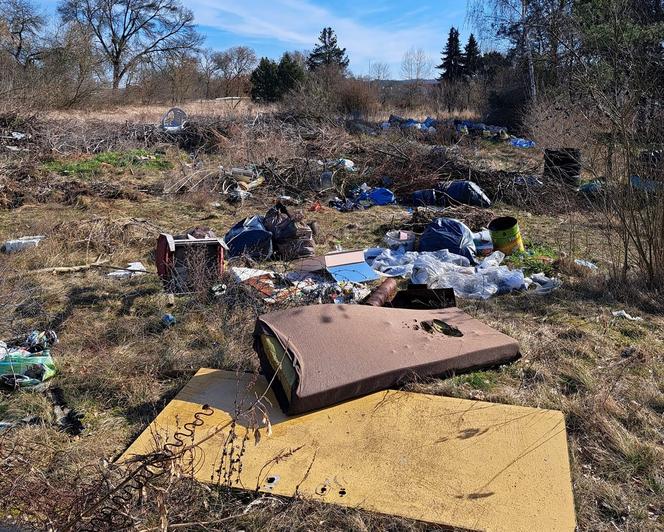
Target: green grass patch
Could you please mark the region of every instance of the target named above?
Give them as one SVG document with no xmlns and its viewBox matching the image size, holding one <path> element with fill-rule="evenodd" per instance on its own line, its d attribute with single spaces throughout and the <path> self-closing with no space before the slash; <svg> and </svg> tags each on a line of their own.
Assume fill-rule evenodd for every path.
<svg viewBox="0 0 664 532">
<path fill-rule="evenodd" d="M 456 376 L 451 379 L 455 385 L 460 386 L 465 384 L 469 385 L 472 389 L 484 391 L 490 390 L 496 383 L 496 374 L 489 372 L 472 372 L 472 373 Z"/>
<path fill-rule="evenodd" d="M 172 165 L 160 154 L 154 154 L 142 149 L 137 149 L 124 152 L 118 152 L 110 151 L 97 154 L 90 158 L 82 159 L 73 161 L 59 160 L 48 162 L 43 165 L 48 170 L 63 175 L 72 175 L 80 177 L 89 177 L 100 173 L 109 166 L 115 168 L 139 167 L 144 169 L 161 170 L 171 169 Z"/>
<path fill-rule="evenodd" d="M 559 258 L 558 253 L 551 247 L 545 244 L 525 242 L 526 251 L 515 253 L 505 259 L 505 264 L 512 268 L 523 269 L 525 274 L 529 275 L 542 272 L 548 276 L 553 275 L 554 271 L 553 262 Z"/>
</svg>

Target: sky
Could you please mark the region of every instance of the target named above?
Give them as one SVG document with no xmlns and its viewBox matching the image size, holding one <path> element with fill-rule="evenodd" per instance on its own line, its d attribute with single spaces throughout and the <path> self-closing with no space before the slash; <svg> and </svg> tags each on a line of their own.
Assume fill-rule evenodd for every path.
<svg viewBox="0 0 664 532">
<path fill-rule="evenodd" d="M 401 79 L 400 65 L 404 52 L 411 48 L 423 48 L 434 64 L 440 64 L 440 57 L 450 26 L 460 28 L 463 43 L 471 32 L 466 23 L 466 0 L 420 0 L 416 2 L 403 0 L 183 0 L 184 5 L 193 11 L 199 32 L 207 37 L 204 46 L 215 49 L 223 49 L 241 45 L 253 47 L 259 57 L 264 56 L 277 59 L 286 51 L 299 50 L 310 50 L 315 46 L 321 28 L 331 26 L 337 34 L 339 45 L 346 48 L 350 61 L 350 70 L 357 75 L 369 74 L 372 62 L 388 63 L 392 79 Z M 56 0 L 47 0 L 43 3 L 49 11 L 54 11 Z"/>
</svg>

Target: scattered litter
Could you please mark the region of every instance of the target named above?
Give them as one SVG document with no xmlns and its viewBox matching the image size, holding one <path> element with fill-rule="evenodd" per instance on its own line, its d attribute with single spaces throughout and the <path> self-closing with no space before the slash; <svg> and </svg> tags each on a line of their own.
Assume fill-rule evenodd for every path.
<svg viewBox="0 0 664 532">
<path fill-rule="evenodd" d="M 158 238 L 155 260 L 158 274 L 162 280 L 167 291 L 174 293 L 184 293 L 198 290 L 211 281 L 218 279 L 223 274 L 224 250 L 227 249 L 223 239 L 218 238 L 211 229 L 200 227 L 191 229 L 180 235 L 161 233 Z"/>
<path fill-rule="evenodd" d="M 476 257 L 486 257 L 492 254 L 494 250 L 494 246 L 491 237 L 490 231 L 488 229 L 484 229 L 481 231 L 473 234 L 473 239 L 475 244 L 476 252 Z"/>
<path fill-rule="evenodd" d="M 630 321 L 644 321 L 642 317 L 638 317 L 632 316 L 629 314 L 624 310 L 619 310 L 621 311 L 613 311 L 612 314 L 614 317 L 626 319 Z"/>
<path fill-rule="evenodd" d="M 147 271 L 144 265 L 140 262 L 133 262 L 129 263 L 125 269 L 119 269 L 111 272 L 107 274 L 108 277 L 117 278 L 129 278 L 142 275 Z"/>
<path fill-rule="evenodd" d="M 564 182 L 573 186 L 578 187 L 581 179 L 581 151 L 573 148 L 565 148 L 558 150 L 545 150 L 544 157 L 544 177 Z"/>
<path fill-rule="evenodd" d="M 597 270 L 599 269 L 597 265 L 589 261 L 581 259 L 575 259 L 575 264 L 580 265 L 578 266 L 584 267 L 590 270 Z"/>
<path fill-rule="evenodd" d="M 520 138 L 512 138 L 510 142 L 511 146 L 515 147 L 520 148 L 528 149 L 536 147 L 536 143 L 534 141 L 526 139 Z"/>
<path fill-rule="evenodd" d="M 283 204 L 277 203 L 274 207 L 270 208 L 263 219 L 263 224 L 266 230 L 271 233 L 273 241 L 273 248 L 282 260 L 291 260 L 296 258 L 313 256 L 315 245 L 312 228 L 303 222 L 303 215 L 300 213 L 292 215 Z"/>
<path fill-rule="evenodd" d="M 252 216 L 240 221 L 232 227 L 224 237 L 224 241 L 229 250 L 228 254 L 230 258 L 238 257 L 245 255 L 255 260 L 267 260 L 273 253 L 272 234 L 265 227 L 263 223 L 263 217 L 259 216 Z"/>
<path fill-rule="evenodd" d="M 311 212 L 317 212 L 321 211 L 323 207 L 322 206 L 320 202 L 321 201 L 316 200 L 316 201 L 312 203 L 308 210 Z"/>
<path fill-rule="evenodd" d="M 0 384 L 12 389 L 27 388 L 34 388 L 54 376 L 56 372 L 55 364 L 50 353 L 50 348 L 58 342 L 57 334 L 53 331 L 33 331 L 23 342 L 0 342 Z"/>
<path fill-rule="evenodd" d="M 480 136 L 486 138 L 497 138 L 501 140 L 506 140 L 510 137 L 507 132 L 507 128 L 499 126 L 493 126 L 467 120 L 456 120 L 453 122 L 458 133 L 471 135 L 472 136 Z"/>
<path fill-rule="evenodd" d="M 347 198 L 343 199 L 336 197 L 331 200 L 328 205 L 342 212 L 347 212 L 369 208 L 373 206 L 382 206 L 396 203 L 396 195 L 390 190 L 383 187 L 373 188 L 364 183 L 349 192 Z"/>
<path fill-rule="evenodd" d="M 161 322 L 164 327 L 169 328 L 175 325 L 176 323 L 176 317 L 169 313 L 166 314 L 161 317 Z"/>
<path fill-rule="evenodd" d="M 425 133 L 432 134 L 436 133 L 437 129 L 436 129 L 440 123 L 439 121 L 431 117 L 427 117 L 423 122 L 412 118 L 403 118 L 396 115 L 391 115 L 388 120 L 381 124 L 381 129 L 388 130 L 392 128 L 406 130 L 417 130 Z"/>
<path fill-rule="evenodd" d="M 387 232 L 384 239 L 386 244 L 389 249 L 396 250 L 402 249 L 405 251 L 414 251 L 417 236 L 414 232 L 406 230 L 393 230 Z"/>
<path fill-rule="evenodd" d="M 419 245 L 419 251 L 430 251 L 447 250 L 451 253 L 464 256 L 473 264 L 476 251 L 472 232 L 466 225 L 459 221 L 454 219 L 441 217 L 432 221 L 420 238 Z"/>
<path fill-rule="evenodd" d="M 363 304 L 377 307 L 381 307 L 392 301 L 397 292 L 398 288 L 397 281 L 393 278 L 386 278 L 379 286 L 375 288 L 364 302 Z"/>
<path fill-rule="evenodd" d="M 173 107 L 164 114 L 161 120 L 161 127 L 165 132 L 173 133 L 181 131 L 187 122 L 187 116 L 186 112 L 179 108 Z"/>
<path fill-rule="evenodd" d="M 600 193 L 603 189 L 603 181 L 596 179 L 583 184 L 579 187 L 578 191 L 584 194 L 592 196 Z"/>
<path fill-rule="evenodd" d="M 56 423 L 61 430 L 73 436 L 80 435 L 84 428 L 81 420 L 84 416 L 83 414 L 71 409 L 66 403 L 63 390 L 60 387 L 50 388 L 48 394 L 49 398 L 53 406 L 53 411 Z"/>
<path fill-rule="evenodd" d="M 536 188 L 541 187 L 544 185 L 543 181 L 539 177 L 534 175 L 526 176 L 519 175 L 514 178 L 514 184 L 517 186 L 523 186 Z"/>
<path fill-rule="evenodd" d="M 487 208 L 491 206 L 491 202 L 488 197 L 480 187 L 474 182 L 466 180 L 455 180 L 441 185 L 440 189 L 447 198 L 456 202 L 467 205 Z"/>
<path fill-rule="evenodd" d="M 490 232 L 492 242 L 495 249 L 500 251 L 507 255 L 511 255 L 514 253 L 526 251 L 525 250 L 517 219 L 509 216 L 505 216 L 494 219 L 490 222 L 488 228 Z"/>
<path fill-rule="evenodd" d="M 637 175 L 632 175 L 629 179 L 630 186 L 634 189 L 647 193 L 654 193 L 664 191 L 664 181 L 656 181 L 652 179 L 644 178 Z"/>
<path fill-rule="evenodd" d="M 3 243 L 0 247 L 0 251 L 6 253 L 12 253 L 35 247 L 37 247 L 42 240 L 46 238 L 45 236 L 41 235 L 39 236 L 29 236 L 21 237 L 17 239 L 9 240 Z"/>
<path fill-rule="evenodd" d="M 576 524 L 565 420 L 563 412 L 399 391 L 382 391 L 293 419 L 283 414 L 274 391 L 263 376 L 238 372 L 201 369 L 120 458 L 119 463 L 136 462 L 136 458 L 154 453 L 156 441 L 168 441 L 205 404 L 213 405 L 208 416 L 200 416 L 202 426 L 195 431 L 200 450 L 191 478 L 208 485 L 216 483 L 215 473 L 219 468 L 219 451 L 235 433 L 252 435 L 260 429 L 260 443 L 247 442 L 243 449 L 242 466 L 232 478 L 230 488 L 286 497 L 296 496 L 347 508 L 367 510 L 442 525 L 447 529 L 510 531 L 543 530 L 575 530 Z M 238 405 L 245 408 L 263 397 L 262 415 L 237 416 Z M 406 348 L 395 353 L 400 362 L 419 360 L 418 350 Z M 342 309 L 328 312 L 332 321 L 352 327 L 355 322 L 344 318 Z M 462 339 L 425 334 L 427 342 L 455 342 Z M 345 365 L 355 369 L 368 354 L 364 352 Z M 316 331 L 328 325 L 311 320 L 303 328 Z M 343 343 L 348 331 L 341 329 L 333 344 Z M 274 438 L 266 424 L 254 422 L 264 416 L 270 420 Z M 327 375 L 335 376 L 340 366 L 328 366 Z M 237 426 L 220 430 L 231 419 L 237 419 Z M 376 351 L 377 345 L 367 345 L 367 352 Z M 371 340 L 380 340 L 380 334 L 373 334 Z M 371 311 L 390 310 L 364 307 Z M 405 457 L 403 449 L 413 449 Z"/>
<path fill-rule="evenodd" d="M 540 273 L 527 278 L 521 270 L 511 270 L 506 266 L 500 265 L 506 256 L 498 250 L 487 257 L 476 267 L 472 267 L 467 257 L 452 253 L 448 249 L 431 252 L 395 252 L 388 249 L 376 257 L 367 259 L 375 270 L 387 276 L 398 276 L 408 278 L 415 284 L 425 285 L 430 288 L 453 288 L 457 297 L 468 299 L 484 299 L 516 291 L 524 291 L 532 286 L 535 292 L 542 295 L 550 292 L 562 285 L 561 280 L 550 278 Z"/>
<path fill-rule="evenodd" d="M 282 390 L 277 396 L 284 412 L 296 415 L 390 387 L 413 375 L 424 377 L 481 366 L 503 363 L 515 358 L 519 350 L 517 341 L 472 318 L 457 308 L 426 310 L 414 310 L 362 305 L 314 305 L 262 314 L 257 320 L 254 335 L 254 345 L 267 379 L 274 381 L 273 389 Z M 424 330 L 421 324 L 438 320 L 459 331 L 461 335 L 448 336 L 444 333 L 431 335 Z M 343 349 L 339 349 L 339 340 L 343 340 Z"/>
<path fill-rule="evenodd" d="M 327 255 L 301 259 L 294 263 L 294 269 L 298 271 L 309 272 L 327 272 L 336 282 L 343 282 L 360 283 L 379 279 L 379 276 L 365 261 L 364 251 L 360 250 L 354 251 L 341 251 L 327 254 Z"/>
</svg>

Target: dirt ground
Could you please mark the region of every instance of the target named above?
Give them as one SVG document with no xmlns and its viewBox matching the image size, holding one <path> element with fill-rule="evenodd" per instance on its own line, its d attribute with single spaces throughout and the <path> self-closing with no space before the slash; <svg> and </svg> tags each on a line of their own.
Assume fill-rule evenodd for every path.
<svg viewBox="0 0 664 532">
<path fill-rule="evenodd" d="M 364 181 L 375 184 L 388 175 L 400 195 L 443 179 L 472 177 L 496 200 L 489 214 L 461 206 L 449 212 L 477 229 L 488 215 L 510 213 L 519 219 L 527 247 L 536 252 L 521 265 L 560 276 L 564 286 L 550 294 L 516 293 L 481 302 L 461 300 L 459 306 L 475 317 L 520 341 L 521 359 L 500 368 L 411 384 L 406 389 L 442 395 L 561 410 L 566 418 L 579 530 L 664 530 L 664 320 L 661 300 L 644 290 L 609 281 L 611 249 L 602 215 L 575 193 L 552 187 L 525 189 L 514 184 L 514 176 L 541 173 L 541 151 L 516 149 L 486 140 L 463 141 L 453 146 L 442 135 L 432 139 L 388 133 L 377 136 L 351 133 L 345 125 L 300 123 L 273 115 L 274 108 L 257 111 L 244 103 L 230 114 L 218 112 L 222 102 L 196 106 L 192 113 L 222 119 L 213 144 L 189 150 L 171 142 L 139 142 L 135 136 L 114 141 L 113 156 L 99 157 L 90 141 L 71 134 L 64 149 L 65 115 L 36 123 L 29 151 L 4 155 L 0 161 L 0 242 L 25 235 L 45 235 L 38 248 L 0 257 L 0 339 L 24 336 L 34 329 L 54 329 L 61 340 L 52 350 L 59 372 L 50 384 L 61 389 L 70 408 L 82 414 L 83 433 L 74 436 L 61 430 L 46 392 L 0 392 L 0 420 L 20 423 L 0 434 L 0 520 L 9 525 L 39 529 L 84 528 L 81 513 L 90 509 L 113 475 L 112 463 L 200 367 L 255 371 L 259 365 L 250 340 L 256 315 L 273 307 L 197 294 L 177 297 L 171 307 L 155 272 L 154 251 L 158 232 L 178 233 L 195 226 L 209 227 L 222 237 L 236 221 L 253 214 L 263 214 L 281 193 L 296 197 L 307 221 L 318 222 L 317 252 L 381 245 L 386 230 L 407 225 L 412 216 L 404 206 L 379 207 L 344 214 L 325 206 L 329 194 L 314 191 L 320 170 L 316 160 L 344 157 L 354 160 L 359 172 L 338 178 L 339 193 Z M 299 500 L 288 500 L 201 486 L 186 478 L 173 478 L 143 490 L 124 508 L 137 530 L 192 529 L 267 530 L 426 530 L 432 526 Z M 221 193 L 218 165 L 228 168 L 249 163 L 260 165 L 267 182 L 244 204 L 229 204 Z M 49 268 L 92 264 L 100 259 L 118 267 L 140 259 L 149 273 L 127 280 L 111 279 L 105 266 L 76 272 L 52 273 Z M 166 109 L 150 108 L 116 114 L 134 122 L 155 121 Z M 591 260 L 600 267 L 595 274 L 573 265 L 572 257 Z M 176 326 L 164 329 L 160 320 L 166 312 L 176 317 Z M 624 310 L 643 321 L 614 318 L 611 311 Z M 88 127 L 100 116 L 74 116 Z M 317 198 L 325 207 L 319 213 L 307 210 Z M 283 262 L 260 266 L 288 269 Z"/>
</svg>

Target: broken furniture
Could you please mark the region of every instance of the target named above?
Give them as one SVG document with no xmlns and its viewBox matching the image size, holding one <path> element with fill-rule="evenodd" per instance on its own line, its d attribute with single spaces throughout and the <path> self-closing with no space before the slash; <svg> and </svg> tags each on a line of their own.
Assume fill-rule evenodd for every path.
<svg viewBox="0 0 664 532">
<path fill-rule="evenodd" d="M 360 250 L 353 251 L 341 251 L 325 254 L 327 255 L 300 259 L 294 262 L 293 267 L 294 271 L 318 272 L 325 271 L 337 282 L 354 282 L 358 283 L 377 280 L 381 277 L 365 262 L 364 251 Z"/>
<path fill-rule="evenodd" d="M 457 308 L 437 310 L 415 310 L 357 305 L 331 305 L 327 304 L 282 310 L 262 315 L 257 319 L 254 335 L 254 347 L 258 354 L 263 372 L 273 384 L 276 395 L 284 411 L 290 414 L 306 412 L 397 385 L 414 377 L 428 377 L 501 364 L 516 358 L 520 350 L 517 341 L 474 319 Z"/>
<path fill-rule="evenodd" d="M 215 237 L 213 233 L 197 230 L 193 230 L 184 235 L 173 235 L 165 233 L 160 234 L 157 241 L 156 260 L 157 271 L 164 284 L 166 290 L 171 293 L 185 293 L 199 290 L 220 277 L 223 273 L 224 249 L 227 249 L 223 239 Z"/>
<path fill-rule="evenodd" d="M 281 412 L 267 382 L 260 376 L 202 368 L 121 457 L 121 462 L 163 449 L 190 422 L 194 427 L 193 441 L 188 437 L 183 441 L 194 450 L 178 454 L 173 468 L 202 482 L 276 495 L 303 497 L 307 499 L 464 529 L 499 532 L 574 531 L 575 515 L 564 417 L 562 412 L 397 391 L 384 391 L 305 415 L 289 418 Z M 262 409 L 238 418 L 233 437 L 228 425 L 237 408 L 242 412 L 263 396 Z M 215 412 L 202 417 L 200 426 L 191 423 L 206 404 Z M 255 426 L 265 416 L 272 427 Z"/>
</svg>

